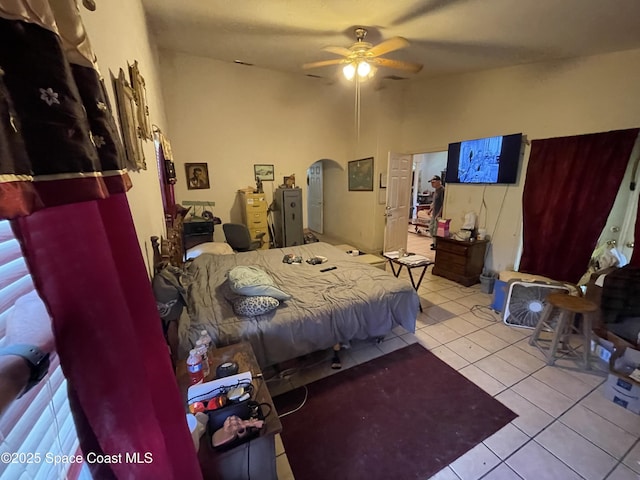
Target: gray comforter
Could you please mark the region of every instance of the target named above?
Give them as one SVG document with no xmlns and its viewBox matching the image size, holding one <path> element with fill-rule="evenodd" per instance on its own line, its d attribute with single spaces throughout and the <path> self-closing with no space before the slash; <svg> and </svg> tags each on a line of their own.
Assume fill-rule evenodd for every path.
<svg viewBox="0 0 640 480">
<path fill-rule="evenodd" d="M 226 255 L 203 254 L 185 266 L 187 308 L 181 319 L 181 347 L 184 351 L 194 344 L 201 330 L 207 330 L 216 345 L 221 346 L 245 340 L 250 342 L 261 366 L 265 367 L 332 346 L 336 343 L 387 335 L 394 326 L 400 325 L 410 332 L 414 332 L 419 303 L 418 296 L 408 281 L 397 279 L 390 273 L 363 263 L 326 243 L 313 243 L 307 245 Z M 263 315 L 252 317 L 237 317 L 231 304 L 235 294 L 230 290 L 226 276 L 227 272 L 237 265 L 252 265 L 260 267 L 270 274 L 279 288 L 293 296 L 290 300 L 282 301 L 277 309 Z M 325 256 L 329 261 L 319 265 L 282 263 L 283 256 L 290 253 L 301 256 L 304 260 L 316 256 Z M 336 270 L 324 272 L 319 270 L 336 265 Z"/>
</svg>

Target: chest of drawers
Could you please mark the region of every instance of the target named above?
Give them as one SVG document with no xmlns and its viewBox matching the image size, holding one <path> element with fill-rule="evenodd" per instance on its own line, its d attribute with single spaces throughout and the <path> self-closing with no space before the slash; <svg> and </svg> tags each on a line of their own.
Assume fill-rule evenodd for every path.
<svg viewBox="0 0 640 480">
<path fill-rule="evenodd" d="M 437 237 L 436 244 L 437 248 L 435 262 L 432 273 L 452 280 L 465 286 L 469 286 L 479 282 L 479 278 L 484 265 L 484 260 L 489 241 L 488 240 L 464 241 L 456 240 L 451 238 Z"/>
</svg>

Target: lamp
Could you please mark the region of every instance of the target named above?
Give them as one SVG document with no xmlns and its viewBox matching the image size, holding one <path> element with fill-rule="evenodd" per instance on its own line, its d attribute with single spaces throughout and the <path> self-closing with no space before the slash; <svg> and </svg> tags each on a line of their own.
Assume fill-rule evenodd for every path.
<svg viewBox="0 0 640 480">
<path fill-rule="evenodd" d="M 372 77 L 375 73 L 374 69 L 368 61 L 360 59 L 362 60 L 355 60 L 348 63 L 343 67 L 343 74 L 346 79 L 350 81 L 354 80 L 357 72 L 357 79 L 362 81 Z"/>
</svg>

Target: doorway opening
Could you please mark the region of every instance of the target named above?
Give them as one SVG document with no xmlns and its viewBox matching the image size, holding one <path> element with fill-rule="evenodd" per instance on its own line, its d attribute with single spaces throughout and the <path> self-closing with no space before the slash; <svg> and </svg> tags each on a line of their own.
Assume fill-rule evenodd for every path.
<svg viewBox="0 0 640 480">
<path fill-rule="evenodd" d="M 431 219 L 430 208 L 434 192 L 430 182 L 434 175 L 440 176 L 444 185 L 448 151 L 413 154 L 413 166 L 409 222 L 407 230 L 407 250 L 416 253 L 431 257 L 433 253 L 431 246 L 432 241 L 430 230 Z"/>
</svg>

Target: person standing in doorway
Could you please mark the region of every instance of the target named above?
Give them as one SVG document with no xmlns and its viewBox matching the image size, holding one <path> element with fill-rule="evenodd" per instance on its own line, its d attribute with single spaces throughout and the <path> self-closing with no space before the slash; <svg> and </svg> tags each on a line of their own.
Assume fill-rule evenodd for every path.
<svg viewBox="0 0 640 480">
<path fill-rule="evenodd" d="M 434 192 L 430 211 L 431 215 L 430 232 L 432 239 L 431 249 L 435 251 L 436 247 L 437 219 L 442 217 L 445 190 L 440 176 L 434 175 L 430 181 L 431 185 L 434 189 Z"/>
</svg>

